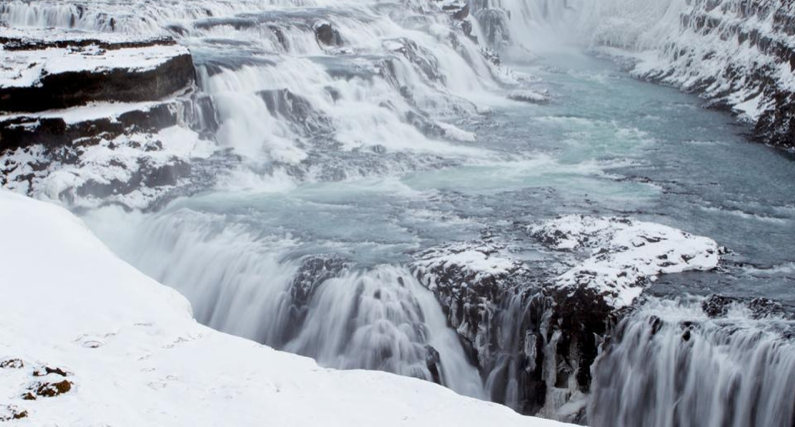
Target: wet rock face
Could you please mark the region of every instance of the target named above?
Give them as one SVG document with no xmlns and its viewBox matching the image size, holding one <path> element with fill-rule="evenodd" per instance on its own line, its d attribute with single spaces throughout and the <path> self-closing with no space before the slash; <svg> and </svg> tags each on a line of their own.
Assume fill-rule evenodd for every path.
<svg viewBox="0 0 795 427">
<path fill-rule="evenodd" d="M 702 310 L 711 318 L 717 318 L 724 317 L 733 309 L 747 309 L 750 313 L 751 319 L 761 319 L 773 317 L 782 317 L 788 315 L 782 304 L 766 298 L 756 298 L 749 300 L 715 294 L 705 299 L 701 305 Z"/>
<path fill-rule="evenodd" d="M 278 117 L 292 124 L 293 129 L 298 133 L 307 137 L 315 137 L 332 132 L 333 126 L 330 119 L 316 110 L 307 99 L 297 95 L 286 89 L 280 90 L 267 90 L 258 92 L 258 94 L 264 101 L 271 115 Z"/>
<path fill-rule="evenodd" d="M 437 295 L 447 315 L 449 321 L 472 351 L 476 361 L 485 361 L 491 358 L 492 331 L 491 324 L 506 292 L 514 283 L 514 278 L 523 274 L 523 265 L 506 257 L 506 247 L 492 242 L 485 242 L 478 244 L 460 243 L 429 250 L 418 255 L 413 265 L 413 273 L 422 283 Z"/>
<path fill-rule="evenodd" d="M 319 44 L 332 47 L 338 47 L 343 45 L 343 40 L 338 30 L 331 24 L 327 22 L 316 23 L 313 27 Z"/>
<path fill-rule="evenodd" d="M 417 254 L 413 270 L 420 281 L 437 295 L 451 325 L 456 329 L 472 360 L 480 369 L 491 399 L 510 406 L 523 413 L 558 418 L 555 412 L 558 407 L 588 392 L 591 380 L 589 368 L 598 353 L 599 337 L 604 335 L 613 311 L 602 296 L 585 287 L 574 291 L 543 287 L 544 278 L 533 276 L 526 265 L 512 258 L 506 246 L 492 242 L 473 244 L 454 244 Z M 566 419 L 574 422 L 585 415 L 579 412 Z"/>
<path fill-rule="evenodd" d="M 349 261 L 334 255 L 312 255 L 300 260 L 300 266 L 291 283 L 289 289 L 290 298 L 289 315 L 287 321 L 288 327 L 283 330 L 272 345 L 283 346 L 292 340 L 300 331 L 303 326 L 310 309 L 310 303 L 315 293 L 324 282 L 340 275 L 344 269 L 348 267 Z"/>
<path fill-rule="evenodd" d="M 609 338 L 593 367 L 592 397 L 588 405 L 588 425 L 597 427 L 670 426 L 672 419 L 689 426 L 715 425 L 728 426 L 755 425 L 790 427 L 795 416 L 795 402 L 789 392 L 795 372 L 793 321 L 775 313 L 772 320 L 753 306 L 760 303 L 713 295 L 703 301 L 683 299 L 678 301 L 663 301 L 652 298 L 610 329 Z M 776 410 L 759 410 L 763 406 Z"/>
<path fill-rule="evenodd" d="M 763 113 L 756 124 L 755 129 L 755 136 L 761 142 L 789 149 L 795 148 L 795 94 L 783 92 L 778 92 L 772 96 L 773 103 L 773 107 Z"/>
<path fill-rule="evenodd" d="M 437 82 L 444 82 L 445 78 L 440 71 L 438 61 L 434 55 L 426 49 L 420 46 L 414 41 L 404 38 L 389 40 L 384 43 L 384 47 L 396 54 L 403 56 L 410 62 L 427 78 L 431 81 Z"/>
<path fill-rule="evenodd" d="M 453 19 L 457 20 L 462 21 L 466 19 L 470 16 L 470 7 L 468 3 L 464 1 L 460 0 L 437 0 L 441 5 L 442 10 L 449 14 Z"/>
<path fill-rule="evenodd" d="M 292 282 L 290 289 L 290 293 L 294 306 L 300 308 L 305 308 L 320 285 L 330 278 L 337 277 L 348 265 L 348 261 L 342 258 L 332 255 L 314 255 L 303 260 L 299 269 Z"/>
</svg>

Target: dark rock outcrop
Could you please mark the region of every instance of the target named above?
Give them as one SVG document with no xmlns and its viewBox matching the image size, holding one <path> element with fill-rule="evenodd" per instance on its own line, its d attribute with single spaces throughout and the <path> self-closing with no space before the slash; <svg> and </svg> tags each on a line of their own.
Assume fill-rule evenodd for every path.
<svg viewBox="0 0 795 427">
<path fill-rule="evenodd" d="M 750 313 L 750 317 L 754 319 L 762 319 L 772 317 L 782 317 L 787 315 L 786 311 L 780 303 L 766 298 L 756 298 L 748 300 L 744 300 L 736 297 L 731 297 L 715 294 L 705 299 L 701 305 L 702 309 L 709 317 L 714 318 L 725 317 L 731 308 L 741 307 L 747 309 Z"/>
<path fill-rule="evenodd" d="M 785 148 L 791 149 L 795 148 L 795 94 L 784 92 L 777 92 L 771 96 L 773 102 L 773 106 L 762 114 L 756 124 L 755 129 L 755 138 L 761 142 Z"/>
<path fill-rule="evenodd" d="M 325 22 L 314 24 L 313 28 L 315 32 L 318 43 L 322 45 L 333 47 L 338 47 L 343 45 L 343 39 L 339 32 L 331 23 Z"/>
<path fill-rule="evenodd" d="M 20 359 L 9 359 L 2 362 L 0 362 L 0 369 L 21 369 L 25 367 L 24 362 Z"/>
<path fill-rule="evenodd" d="M 82 138 L 103 136 L 109 138 L 114 138 L 128 132 L 152 132 L 178 124 L 178 118 L 173 104 L 164 103 L 146 109 L 129 111 L 114 117 L 106 117 L 73 123 L 65 121 L 63 117 L 12 116 L 4 120 L 0 119 L 0 150 L 16 149 L 39 144 L 51 148 L 71 145 L 75 141 Z"/>
<path fill-rule="evenodd" d="M 19 78 L 0 85 L 0 111 L 11 112 L 38 112 L 53 109 L 62 109 L 100 101 L 136 102 L 160 99 L 191 86 L 196 79 L 192 58 L 189 52 L 168 38 L 143 39 L 110 37 L 106 39 L 77 36 L 66 32 L 61 39 L 43 34 L 41 39 L 23 36 L 9 30 L 7 34 L 0 33 L 0 43 L 5 44 L 4 59 L 13 67 L 23 67 L 27 64 L 28 70 L 21 70 Z M 141 63 L 130 63 L 130 57 Z"/>
<path fill-rule="evenodd" d="M 193 83 L 195 78 L 192 60 L 189 55 L 182 55 L 168 60 L 154 69 L 140 71 L 125 69 L 114 69 L 106 71 L 79 71 L 43 76 L 38 86 L 0 88 L 0 111 L 15 112 L 35 112 L 53 109 L 59 109 L 82 105 L 95 101 L 137 102 L 163 98 Z"/>
</svg>

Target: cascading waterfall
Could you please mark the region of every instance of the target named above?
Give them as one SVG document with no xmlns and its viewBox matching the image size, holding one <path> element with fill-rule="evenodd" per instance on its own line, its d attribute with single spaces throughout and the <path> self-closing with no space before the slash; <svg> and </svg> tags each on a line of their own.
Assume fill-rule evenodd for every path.
<svg viewBox="0 0 795 427">
<path fill-rule="evenodd" d="M 483 386 L 477 368 L 470 363 L 455 332 L 447 327 L 446 318 L 433 294 L 422 286 L 405 267 L 386 265 L 357 268 L 346 260 L 335 254 L 303 255 L 306 251 L 296 240 L 265 235 L 244 224 L 231 225 L 221 216 L 185 210 L 150 217 L 140 216 L 138 225 L 129 229 L 135 237 L 121 235 L 115 230 L 96 229 L 123 256 L 147 274 L 178 290 L 190 300 L 199 321 L 216 329 L 255 340 L 273 347 L 315 358 L 321 365 L 343 369 L 369 369 L 386 371 L 437 382 L 465 395 L 484 398 Z M 125 215 L 111 210 L 93 214 L 97 224 L 110 224 L 103 215 Z"/>
<path fill-rule="evenodd" d="M 794 322 L 773 317 L 754 320 L 746 308 L 736 307 L 724 318 L 712 319 L 706 316 L 699 305 L 669 301 L 654 301 L 618 325 L 615 340 L 598 359 L 593 368 L 594 377 L 593 396 L 589 405 L 589 421 L 592 426 L 631 427 L 638 426 L 661 427 L 686 426 L 713 427 L 735 427 L 748 426 L 789 427 L 795 424 L 795 396 L 792 391 L 795 380 L 795 345 L 792 341 Z"/>
</svg>

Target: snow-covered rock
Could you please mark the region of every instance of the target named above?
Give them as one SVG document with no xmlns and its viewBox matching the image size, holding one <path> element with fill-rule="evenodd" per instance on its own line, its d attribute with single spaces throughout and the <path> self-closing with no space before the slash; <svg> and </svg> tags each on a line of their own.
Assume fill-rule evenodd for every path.
<svg viewBox="0 0 795 427">
<path fill-rule="evenodd" d="M 8 189 L 39 198 L 57 201 L 80 207 L 93 207 L 114 202 L 130 209 L 146 209 L 173 190 L 189 183 L 193 161 L 210 157 L 216 148 L 213 142 L 203 139 L 195 132 L 179 126 L 172 126 L 153 133 L 135 133 L 116 136 L 98 135 L 92 138 L 86 137 L 77 139 L 72 143 L 58 147 L 49 147 L 39 144 L 27 147 L 20 147 L 0 154 L 0 185 Z"/>
<path fill-rule="evenodd" d="M 514 90 L 509 93 L 508 98 L 517 101 L 530 103 L 537 104 L 541 104 L 549 102 L 550 98 L 548 94 L 536 91 L 530 90 Z"/>
<path fill-rule="evenodd" d="M 531 233 L 553 249 L 560 250 L 584 250 L 588 252 L 588 257 L 560 276 L 555 282 L 557 288 L 575 290 L 583 288 L 592 289 L 612 306 L 619 308 L 630 305 L 648 283 L 655 281 L 658 275 L 695 270 L 707 271 L 717 267 L 721 250 L 713 239 L 700 237 L 663 225 L 638 221 L 630 218 L 600 218 L 578 215 L 569 215 L 530 228 Z"/>
<path fill-rule="evenodd" d="M 192 58 L 187 49 L 168 37 L 28 28 L 24 30 L 0 27 L 0 176 L 0 185 L 22 193 L 84 207 L 116 202 L 128 208 L 146 209 L 178 186 L 186 184 L 191 173 L 191 159 L 209 157 L 214 150 L 214 143 L 204 135 L 218 128 L 211 99 L 192 94 L 195 75 Z"/>
<path fill-rule="evenodd" d="M 467 345 L 472 359 L 480 368 L 492 399 L 510 406 L 521 412 L 571 422 L 584 422 L 587 398 L 591 388 L 591 368 L 610 329 L 622 316 L 624 311 L 658 275 L 693 270 L 709 270 L 717 266 L 721 249 L 714 241 L 665 226 L 626 218 L 600 218 L 570 215 L 527 227 L 528 235 L 552 251 L 557 269 L 547 263 L 519 259 L 518 251 L 488 235 L 480 242 L 463 242 L 440 246 L 414 255 L 412 270 L 421 283 L 434 292 L 445 311 L 449 322 Z"/>
<path fill-rule="evenodd" d="M 522 283 L 521 278 L 525 268 L 522 262 L 511 259 L 504 245 L 487 241 L 478 243 L 467 243 L 461 242 L 431 249 L 417 255 L 411 269 L 420 282 L 436 295 L 447 315 L 449 322 L 477 355 L 478 362 L 487 362 L 491 357 L 491 345 L 494 317 L 506 290 L 518 283 Z"/>
<path fill-rule="evenodd" d="M 79 220 L 62 208 L 0 190 L 0 233 L 6 243 L 0 247 L 0 326 L 0 419 L 19 426 L 94 425 L 138 426 L 143 425 L 175 426 L 266 425 L 281 426 L 348 425 L 451 425 L 558 426 L 556 422 L 519 416 L 508 408 L 460 396 L 433 383 L 376 372 L 326 370 L 309 359 L 285 353 L 208 329 L 193 320 L 189 304 L 182 296 L 147 277 L 114 256 Z"/>
<path fill-rule="evenodd" d="M 179 45 L 172 39 L 164 37 L 138 37 L 51 30 L 19 30 L 0 27 L 0 99 L 0 112 L 33 112 L 84 105 L 90 102 L 105 101 L 135 102 L 157 100 L 190 86 L 196 80 L 192 58 L 187 48 Z"/>
</svg>

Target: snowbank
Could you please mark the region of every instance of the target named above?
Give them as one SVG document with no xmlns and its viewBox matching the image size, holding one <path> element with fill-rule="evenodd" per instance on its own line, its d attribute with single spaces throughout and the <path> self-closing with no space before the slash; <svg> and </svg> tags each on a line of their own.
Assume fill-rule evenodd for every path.
<svg viewBox="0 0 795 427">
<path fill-rule="evenodd" d="M 263 425 L 278 426 L 355 425 L 557 426 L 557 422 L 521 417 L 505 407 L 458 396 L 445 388 L 423 381 L 375 372 L 325 370 L 309 359 L 284 353 L 208 329 L 193 320 L 188 302 L 176 292 L 161 285 L 119 260 L 76 218 L 64 209 L 0 190 L 0 232 L 5 244 L 0 247 L 0 326 L 0 418 L 22 417 L 10 425 L 157 426 Z"/>
</svg>

